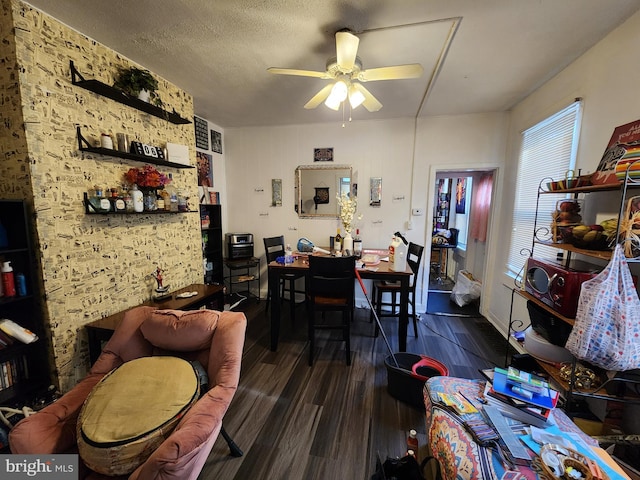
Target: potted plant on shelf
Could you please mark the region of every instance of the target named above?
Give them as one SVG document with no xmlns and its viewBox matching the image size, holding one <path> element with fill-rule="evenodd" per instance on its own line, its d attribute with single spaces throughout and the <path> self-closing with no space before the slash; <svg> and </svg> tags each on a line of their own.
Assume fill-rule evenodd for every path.
<svg viewBox="0 0 640 480">
<path fill-rule="evenodd" d="M 118 88 L 128 95 L 132 96 L 151 103 L 161 108 L 163 104 L 157 92 L 158 86 L 158 80 L 147 70 L 140 69 L 136 67 L 120 68 L 118 75 L 114 84 L 114 87 Z"/>
</svg>

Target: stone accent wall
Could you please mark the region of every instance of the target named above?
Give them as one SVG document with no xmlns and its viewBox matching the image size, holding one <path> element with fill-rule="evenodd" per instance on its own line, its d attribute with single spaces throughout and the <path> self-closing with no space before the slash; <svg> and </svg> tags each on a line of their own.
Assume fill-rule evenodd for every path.
<svg viewBox="0 0 640 480">
<path fill-rule="evenodd" d="M 128 133 L 130 138 L 161 147 L 168 141 L 189 146 L 191 164 L 195 166 L 195 144 L 192 124 L 175 125 L 75 86 L 71 83 L 70 60 L 86 79 L 95 79 L 111 85 L 119 67 L 132 65 L 130 60 L 18 0 L 2 0 L 4 23 L 9 4 L 13 12 L 14 37 L 24 129 L 13 117 L 19 118 L 19 107 L 11 86 L 12 60 L 0 65 L 1 90 L 5 99 L 0 107 L 4 118 L 7 98 L 11 98 L 12 131 L 14 136 L 26 138 L 27 156 L 0 164 L 0 190 L 3 196 L 25 189 L 25 173 L 31 184 L 29 195 L 33 200 L 45 297 L 45 317 L 50 327 L 53 354 L 60 388 L 65 392 L 85 375 L 88 364 L 85 324 L 138 304 L 150 298 L 156 282 L 150 275 L 159 264 L 165 271 L 165 283 L 174 289 L 203 281 L 203 272 L 198 213 L 155 215 L 136 214 L 112 216 L 84 214 L 83 195 L 93 185 L 111 187 L 123 184 L 124 173 L 131 167 L 141 167 L 143 163 L 79 152 L 75 125 L 81 126 L 84 137 L 97 141 L 101 133 Z M 183 118 L 193 119 L 192 96 L 159 77 L 159 95 L 168 110 L 175 109 Z M 197 210 L 197 170 L 158 167 L 160 171 L 173 174 L 174 185 L 190 197 L 190 210 Z M 3 141 L 3 151 L 21 151 L 25 144 L 13 139 L 9 145 Z"/>
</svg>

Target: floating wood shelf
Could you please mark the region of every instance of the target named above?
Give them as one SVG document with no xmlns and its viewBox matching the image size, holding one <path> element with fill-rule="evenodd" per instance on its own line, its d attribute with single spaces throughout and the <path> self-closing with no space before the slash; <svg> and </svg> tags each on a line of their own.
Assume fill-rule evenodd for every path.
<svg viewBox="0 0 640 480">
<path fill-rule="evenodd" d="M 171 113 L 157 106 L 128 95 L 119 89 L 96 80 L 85 80 L 84 78 L 75 67 L 74 62 L 70 60 L 70 65 L 73 85 L 75 85 L 118 102 L 175 124 L 188 124 L 193 122 L 182 117 L 174 109 Z"/>
<path fill-rule="evenodd" d="M 126 152 L 113 149 L 98 147 L 91 147 L 87 139 L 82 135 L 80 127 L 78 125 L 77 129 L 78 147 L 80 151 L 114 157 L 117 157 L 155 165 L 170 167 L 182 169 L 191 168 L 196 168 L 193 166 L 168 161 L 154 157 Z"/>
</svg>

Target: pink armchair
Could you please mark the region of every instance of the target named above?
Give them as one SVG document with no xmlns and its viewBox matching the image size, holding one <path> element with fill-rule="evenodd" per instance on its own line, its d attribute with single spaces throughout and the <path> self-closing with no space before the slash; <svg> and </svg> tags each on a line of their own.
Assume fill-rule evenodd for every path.
<svg viewBox="0 0 640 480">
<path fill-rule="evenodd" d="M 209 389 L 185 415 L 171 434 L 150 457 L 129 476 L 129 480 L 170 479 L 196 479 L 202 468 L 221 429 L 234 455 L 243 455 L 222 428 L 222 419 L 236 391 L 239 379 L 246 324 L 244 313 L 220 312 L 209 310 L 187 311 L 156 310 L 152 307 L 137 307 L 127 312 L 121 324 L 116 330 L 86 377 L 56 402 L 19 422 L 9 433 L 11 453 L 22 454 L 77 453 L 76 434 L 76 422 L 84 400 L 97 382 L 107 373 L 123 363 L 139 357 L 155 355 L 175 355 L 190 361 L 198 360 L 208 373 Z M 107 477 L 90 470 L 80 461 L 80 479 L 120 479 L 128 477 Z"/>
</svg>

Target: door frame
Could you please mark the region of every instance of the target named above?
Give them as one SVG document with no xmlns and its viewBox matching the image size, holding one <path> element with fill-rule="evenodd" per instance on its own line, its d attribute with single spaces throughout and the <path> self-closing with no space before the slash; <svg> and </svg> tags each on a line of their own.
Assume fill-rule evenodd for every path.
<svg viewBox="0 0 640 480">
<path fill-rule="evenodd" d="M 427 182 L 427 205 L 426 209 L 427 213 L 425 228 L 425 246 L 425 250 L 429 250 L 432 242 L 432 230 L 435 205 L 435 188 L 437 175 L 450 172 L 460 176 L 465 173 L 482 172 L 493 172 L 493 182 L 489 223 L 487 230 L 486 248 L 481 279 L 482 287 L 479 309 L 481 315 L 485 316 L 484 306 L 489 304 L 485 300 L 491 292 L 491 285 L 487 281 L 489 266 L 494 264 L 496 253 L 491 241 L 495 234 L 497 206 L 496 201 L 501 178 L 500 179 L 501 168 L 498 163 L 467 163 L 465 164 L 434 164 L 430 166 Z M 430 267 L 425 259 L 421 281 L 419 297 L 422 310 L 426 311 L 429 282 Z"/>
</svg>

